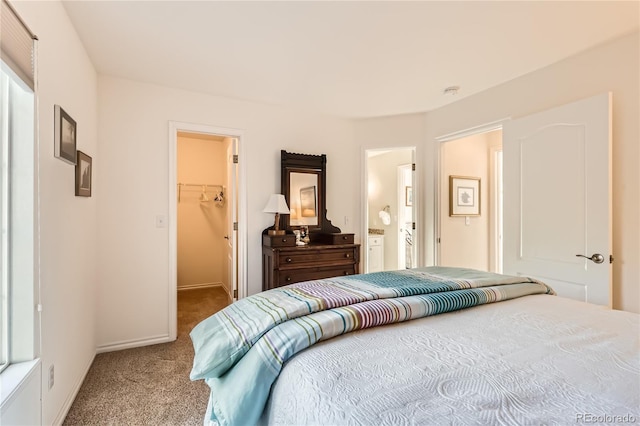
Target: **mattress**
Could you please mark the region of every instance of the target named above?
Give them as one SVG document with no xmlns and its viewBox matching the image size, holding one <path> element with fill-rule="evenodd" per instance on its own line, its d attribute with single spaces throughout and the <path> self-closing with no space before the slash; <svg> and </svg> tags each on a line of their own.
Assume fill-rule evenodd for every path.
<svg viewBox="0 0 640 426">
<path fill-rule="evenodd" d="M 287 361 L 273 386 L 264 412 L 260 420 L 262 424 L 299 425 L 501 424 L 506 425 L 598 423 L 624 423 L 640 421 L 640 316 L 558 297 L 543 295 L 532 295 L 520 298 L 390 325 L 357 331 L 321 342 L 299 353 Z"/>
</svg>

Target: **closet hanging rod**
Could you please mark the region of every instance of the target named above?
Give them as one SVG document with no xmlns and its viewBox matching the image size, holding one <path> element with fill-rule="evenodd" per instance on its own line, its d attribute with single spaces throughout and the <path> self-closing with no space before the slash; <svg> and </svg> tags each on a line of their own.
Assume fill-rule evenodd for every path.
<svg viewBox="0 0 640 426">
<path fill-rule="evenodd" d="M 215 187 L 213 188 L 219 187 L 223 193 L 225 190 L 225 186 L 220 184 L 206 184 L 184 183 L 179 183 L 177 184 L 178 188 L 178 202 L 182 201 L 181 200 L 181 192 L 183 187 L 196 187 L 201 188 L 204 193 L 204 188 L 206 188 Z"/>
<path fill-rule="evenodd" d="M 220 184 L 205 184 L 187 183 L 178 183 L 178 186 L 195 187 L 197 187 L 202 188 L 203 186 L 206 187 L 217 187 L 224 188 L 224 186 Z"/>
</svg>

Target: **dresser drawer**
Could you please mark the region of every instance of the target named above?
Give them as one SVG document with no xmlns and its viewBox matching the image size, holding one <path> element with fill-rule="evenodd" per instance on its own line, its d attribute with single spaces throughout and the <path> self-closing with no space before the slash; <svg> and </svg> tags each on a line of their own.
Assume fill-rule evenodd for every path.
<svg viewBox="0 0 640 426">
<path fill-rule="evenodd" d="M 263 246 L 270 247 L 294 247 L 296 244 L 296 238 L 294 234 L 284 234 L 286 235 L 273 236 L 267 235 L 263 235 Z"/>
<path fill-rule="evenodd" d="M 355 266 L 353 265 L 345 265 L 342 267 L 328 266 L 330 267 L 319 267 L 299 269 L 284 270 L 280 270 L 277 285 L 280 286 L 306 281 L 342 276 L 354 275 L 356 272 Z"/>
<path fill-rule="evenodd" d="M 322 234 L 316 238 L 319 243 L 332 245 L 345 244 L 354 244 L 354 234 L 332 233 L 327 234 Z"/>
<path fill-rule="evenodd" d="M 323 266 L 323 264 L 353 264 L 356 260 L 355 248 L 340 248 L 342 249 L 320 250 L 301 250 L 294 252 L 283 251 L 279 253 L 278 259 L 280 268 L 310 266 Z"/>
</svg>

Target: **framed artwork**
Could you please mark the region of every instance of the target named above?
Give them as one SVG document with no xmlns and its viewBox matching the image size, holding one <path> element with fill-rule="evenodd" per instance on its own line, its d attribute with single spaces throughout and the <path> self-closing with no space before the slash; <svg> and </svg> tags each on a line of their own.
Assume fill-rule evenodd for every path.
<svg viewBox="0 0 640 426">
<path fill-rule="evenodd" d="M 75 168 L 75 195 L 77 196 L 90 197 L 92 188 L 92 158 L 79 150 L 77 152 L 77 160 Z"/>
<path fill-rule="evenodd" d="M 457 176 L 449 175 L 449 216 L 479 216 L 481 211 L 480 208 L 481 197 L 480 188 L 480 178 L 476 177 Z"/>
<path fill-rule="evenodd" d="M 67 163 L 75 165 L 76 163 L 76 136 L 77 130 L 76 121 L 71 118 L 59 105 L 54 105 L 55 117 L 54 130 L 55 134 L 54 139 L 55 146 L 54 151 L 55 157 L 59 158 Z"/>
<path fill-rule="evenodd" d="M 412 188 L 411 186 L 405 186 L 405 205 L 408 206 L 412 206 L 413 203 Z"/>
<path fill-rule="evenodd" d="M 300 199 L 301 217 L 317 217 L 316 200 L 316 186 L 309 186 L 311 187 L 300 188 Z"/>
</svg>

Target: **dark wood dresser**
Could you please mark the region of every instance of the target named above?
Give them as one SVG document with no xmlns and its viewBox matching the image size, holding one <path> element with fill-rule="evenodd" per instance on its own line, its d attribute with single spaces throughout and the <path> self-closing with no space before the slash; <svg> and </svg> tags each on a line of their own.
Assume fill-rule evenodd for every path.
<svg viewBox="0 0 640 426">
<path fill-rule="evenodd" d="M 263 291 L 298 282 L 347 275 L 359 274 L 360 244 L 353 244 L 353 234 L 332 234 L 304 246 L 295 246 L 295 235 L 288 235 L 275 236 L 263 235 Z"/>
</svg>

